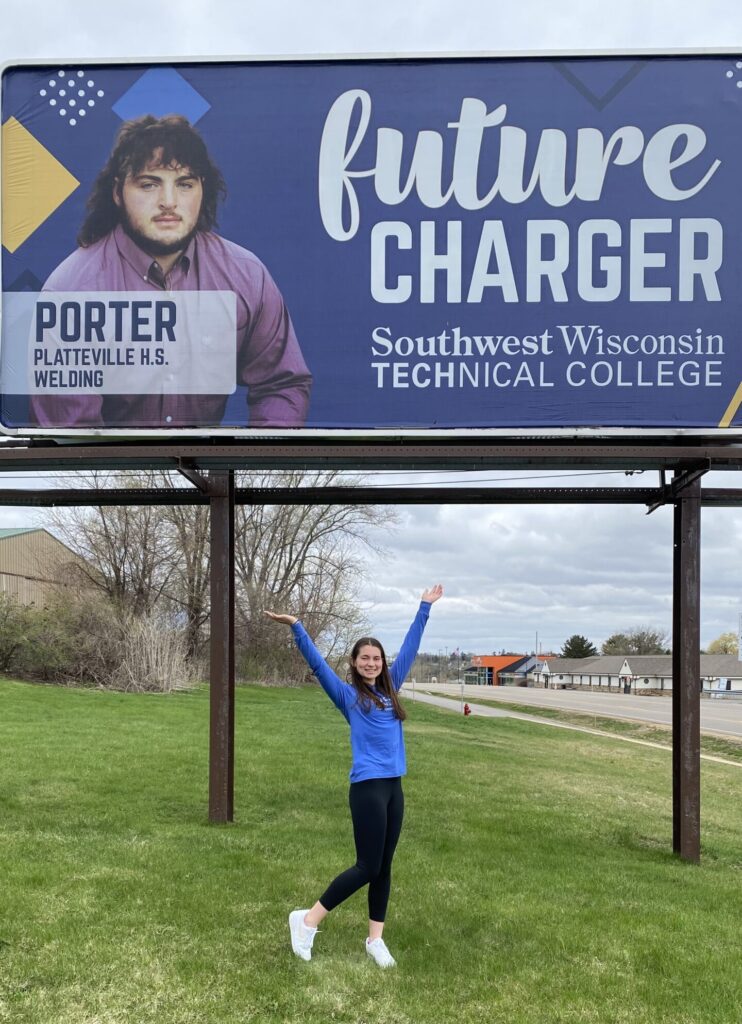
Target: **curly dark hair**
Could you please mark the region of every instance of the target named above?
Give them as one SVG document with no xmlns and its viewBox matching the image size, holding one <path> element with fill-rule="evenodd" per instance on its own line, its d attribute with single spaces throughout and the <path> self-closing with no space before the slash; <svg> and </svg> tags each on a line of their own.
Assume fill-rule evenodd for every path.
<svg viewBox="0 0 742 1024">
<path fill-rule="evenodd" d="M 196 231 L 208 231 L 215 227 L 218 201 L 226 196 L 226 187 L 221 173 L 211 159 L 202 138 L 186 118 L 179 115 L 169 115 L 158 119 L 150 114 L 124 123 L 117 134 L 109 160 L 97 177 L 87 203 L 87 215 L 77 237 L 78 244 L 84 248 L 91 245 L 109 233 L 120 222 L 120 211 L 114 200 L 114 188 L 119 188 L 128 174 L 137 175 L 148 165 L 155 152 L 159 152 L 159 164 L 163 167 L 180 166 L 189 168 L 202 182 L 203 198 Z"/>
</svg>

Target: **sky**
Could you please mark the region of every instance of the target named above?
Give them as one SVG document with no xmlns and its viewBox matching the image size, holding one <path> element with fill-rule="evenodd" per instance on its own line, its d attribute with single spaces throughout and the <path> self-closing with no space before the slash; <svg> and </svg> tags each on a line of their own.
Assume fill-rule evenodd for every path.
<svg viewBox="0 0 742 1024">
<path fill-rule="evenodd" d="M 106 4 L 96 0 L 0 0 L 0 63 L 37 59 L 104 59 L 225 57 L 271 55 L 385 54 L 621 51 L 742 47 L 742 6 L 738 0 L 616 0 L 608 5 L 578 0 L 559 5 L 543 0 L 521 0 L 517 4 L 485 0 L 375 0 L 275 0 L 271 5 L 243 0 L 180 1 L 130 0 L 125 4 Z M 669 508 L 648 515 L 642 506 L 528 506 L 426 506 L 399 508 L 397 526 L 373 539 L 383 544 L 386 553 L 369 555 L 362 596 L 369 620 L 391 651 L 399 645 L 423 587 L 441 581 L 447 594 L 433 612 L 423 646 L 430 651 L 462 649 L 471 652 L 558 650 L 569 635 L 580 632 L 598 645 L 613 632 L 645 624 L 670 633 L 672 577 L 672 517 Z M 742 549 L 742 508 L 703 511 L 702 556 L 702 644 L 736 627 L 742 604 L 739 554 Z M 510 484 L 620 486 L 629 481 L 622 473 L 547 479 L 540 474 L 473 473 L 473 481 L 507 477 Z M 0 509 L 0 527 L 45 525 L 43 514 L 28 509 Z M 707 476 L 706 486 L 742 487 L 742 473 Z M 657 474 L 646 473 L 630 480 L 644 486 L 657 484 Z M 442 474 L 425 477 L 443 483 Z M 411 473 L 397 482 L 413 482 Z"/>
</svg>

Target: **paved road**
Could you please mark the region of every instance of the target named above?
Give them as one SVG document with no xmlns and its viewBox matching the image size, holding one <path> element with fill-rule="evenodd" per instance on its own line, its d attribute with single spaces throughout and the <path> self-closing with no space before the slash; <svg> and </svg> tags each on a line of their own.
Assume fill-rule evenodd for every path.
<svg viewBox="0 0 742 1024">
<path fill-rule="evenodd" d="M 594 691 L 582 692 L 571 690 L 547 690 L 535 688 L 464 686 L 465 698 L 496 705 L 499 700 L 531 707 L 542 707 L 669 726 L 672 720 L 672 698 L 600 693 Z M 704 698 L 701 702 L 701 729 L 703 733 L 742 738 L 742 700 Z M 460 697 L 461 687 L 455 684 L 426 684 L 424 690 L 453 698 Z M 411 696 L 411 687 L 409 683 L 405 686 L 406 696 Z"/>
<path fill-rule="evenodd" d="M 470 704 L 472 716 L 497 717 L 509 717 L 538 723 L 552 727 L 599 735 L 604 737 L 609 734 L 600 730 L 561 722 L 529 713 L 523 713 L 493 706 L 497 701 L 492 701 L 488 704 Z M 459 713 L 461 708 L 460 695 L 456 698 L 416 690 L 414 700 L 431 704 Z M 610 734 L 615 740 L 623 742 L 662 749 L 670 752 L 673 740 L 669 735 L 667 741 L 660 743 L 624 736 L 620 734 Z M 730 765 L 736 768 L 742 768 L 742 763 L 714 755 L 701 753 L 700 756 L 702 760 Z"/>
</svg>

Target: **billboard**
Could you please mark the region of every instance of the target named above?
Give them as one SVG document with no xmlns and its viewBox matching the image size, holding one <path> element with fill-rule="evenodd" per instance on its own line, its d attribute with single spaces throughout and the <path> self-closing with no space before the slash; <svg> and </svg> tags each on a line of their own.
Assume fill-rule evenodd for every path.
<svg viewBox="0 0 742 1024">
<path fill-rule="evenodd" d="M 742 61 L 730 56 L 678 55 L 651 57 L 425 59 L 10 66 L 2 75 L 2 347 L 0 351 L 0 423 L 7 432 L 246 433 L 451 430 L 490 432 L 589 430 L 742 432 L 742 197 Z"/>
</svg>

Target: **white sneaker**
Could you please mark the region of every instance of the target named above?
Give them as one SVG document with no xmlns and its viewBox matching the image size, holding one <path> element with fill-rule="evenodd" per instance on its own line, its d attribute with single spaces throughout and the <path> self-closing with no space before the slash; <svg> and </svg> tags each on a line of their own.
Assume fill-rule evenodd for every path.
<svg viewBox="0 0 742 1024">
<path fill-rule="evenodd" d="M 390 953 L 382 938 L 377 938 L 372 941 L 366 938 L 366 952 L 380 967 L 384 968 L 396 966 L 396 962 Z"/>
<path fill-rule="evenodd" d="M 292 949 L 295 954 L 306 961 L 311 960 L 311 954 L 314 938 L 317 932 L 317 928 L 311 928 L 304 923 L 304 917 L 309 911 L 305 909 L 292 911 L 289 916 L 289 925 Z"/>
</svg>

